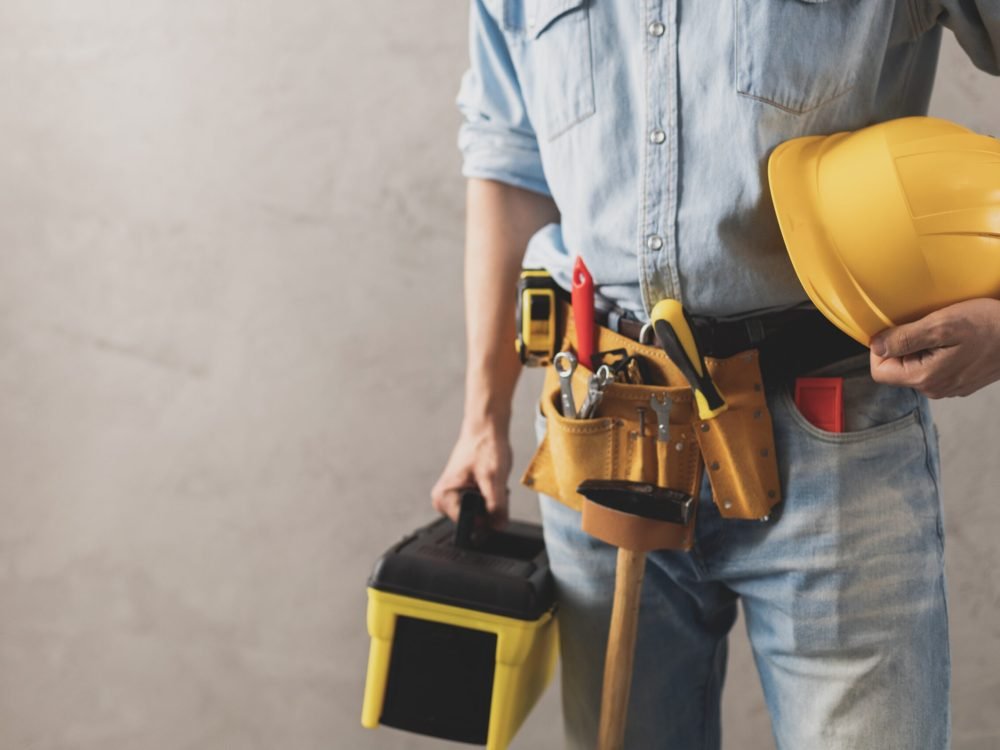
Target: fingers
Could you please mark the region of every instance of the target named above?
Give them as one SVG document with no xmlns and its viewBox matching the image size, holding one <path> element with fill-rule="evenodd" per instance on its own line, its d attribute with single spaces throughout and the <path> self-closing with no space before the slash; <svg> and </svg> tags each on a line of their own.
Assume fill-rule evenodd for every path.
<svg viewBox="0 0 1000 750">
<path fill-rule="evenodd" d="M 485 501 L 486 507 L 492 526 L 498 529 L 506 525 L 508 518 L 509 490 L 506 485 L 507 473 L 490 464 L 477 468 L 476 475 L 476 482 Z"/>
<path fill-rule="evenodd" d="M 960 318 L 956 318 L 957 306 L 932 313 L 917 321 L 885 330 L 872 339 L 870 360 L 872 378 L 877 382 L 889 385 L 913 388 L 931 398 L 941 398 L 957 394 L 961 373 L 959 351 L 964 336 Z"/>
<path fill-rule="evenodd" d="M 484 499 L 491 526 L 497 529 L 503 528 L 509 520 L 509 488 L 494 481 L 463 481 L 447 487 L 439 483 L 432 491 L 432 506 L 442 514 L 457 522 L 460 509 L 460 503 L 462 491 L 474 485 L 478 487 Z"/>
<path fill-rule="evenodd" d="M 953 344 L 952 330 L 947 314 L 933 313 L 915 322 L 888 329 L 875 336 L 871 342 L 871 352 L 882 358 L 894 357 L 899 358 L 926 350 Z"/>
<path fill-rule="evenodd" d="M 894 386 L 912 388 L 932 399 L 937 399 L 957 395 L 963 387 L 960 369 L 956 362 L 955 352 L 951 349 L 934 349 L 917 354 L 900 357 L 881 358 L 872 351 L 870 362 L 872 378 L 877 382 Z"/>
<path fill-rule="evenodd" d="M 432 505 L 438 512 L 457 522 L 460 505 L 461 489 L 474 484 L 473 478 L 470 473 L 462 473 L 450 475 L 446 471 L 431 490 Z"/>
<path fill-rule="evenodd" d="M 915 383 L 921 379 L 919 360 L 913 357 L 907 359 L 891 357 L 886 358 L 878 357 L 873 348 L 870 359 L 872 379 L 877 382 L 888 385 L 904 387 L 915 387 Z"/>
<path fill-rule="evenodd" d="M 483 496 L 490 519 L 491 526 L 499 530 L 508 523 L 509 489 L 506 485 L 506 475 L 493 469 L 484 468 L 473 472 L 450 475 L 442 475 L 431 491 L 432 505 L 438 512 L 457 522 L 462 491 L 472 487 L 477 487 Z"/>
<path fill-rule="evenodd" d="M 506 524 L 508 517 L 508 501 L 509 491 L 507 483 L 512 461 L 510 446 L 506 434 L 498 435 L 491 429 L 479 432 L 461 433 L 446 467 L 431 492 L 432 504 L 435 509 L 454 520 L 458 518 L 462 491 L 474 486 L 482 494 L 491 523 L 494 528 L 500 528 Z"/>
</svg>

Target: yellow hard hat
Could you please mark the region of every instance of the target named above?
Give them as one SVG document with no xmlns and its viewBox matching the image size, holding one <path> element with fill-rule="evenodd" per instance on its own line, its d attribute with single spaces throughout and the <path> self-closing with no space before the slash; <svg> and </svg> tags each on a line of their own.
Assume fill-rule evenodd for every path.
<svg viewBox="0 0 1000 750">
<path fill-rule="evenodd" d="M 801 284 L 817 308 L 840 329 L 866 346 L 880 330 L 919 319 L 931 312 L 960 301 L 980 297 L 1000 298 L 1000 142 L 944 120 L 926 117 L 911 117 L 884 122 L 853 132 L 793 139 L 779 145 L 769 159 L 768 172 L 771 194 L 786 247 Z"/>
</svg>

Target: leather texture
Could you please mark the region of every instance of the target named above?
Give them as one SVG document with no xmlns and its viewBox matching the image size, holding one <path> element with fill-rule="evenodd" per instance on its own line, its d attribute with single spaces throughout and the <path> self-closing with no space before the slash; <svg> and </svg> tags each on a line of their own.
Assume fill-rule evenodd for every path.
<svg viewBox="0 0 1000 750">
<path fill-rule="evenodd" d="M 722 360 L 706 358 L 706 363 L 730 408 L 705 426 L 692 406 L 692 393 L 684 378 L 662 350 L 636 342 L 606 328 L 598 327 L 596 345 L 599 352 L 622 348 L 643 359 L 648 385 L 610 384 L 594 418 L 581 420 L 561 414 L 559 378 L 553 367 L 547 368 L 540 408 L 546 419 L 546 432 L 522 477 L 523 484 L 583 513 L 587 531 L 607 542 L 637 550 L 690 547 L 694 520 L 686 526 L 646 520 L 634 521 L 621 512 L 595 507 L 575 490 L 585 479 L 617 479 L 648 482 L 697 496 L 705 466 L 709 467 L 713 493 L 725 518 L 760 519 L 781 499 L 770 416 L 764 396 L 757 351 L 744 352 Z M 669 440 L 658 440 L 657 416 L 650 406 L 650 396 L 666 394 L 674 402 L 670 413 Z M 571 379 L 577 406 L 584 401 L 591 370 L 579 366 Z M 574 338 L 571 316 L 561 316 L 566 322 L 561 349 L 571 349 Z M 644 411 L 644 431 L 640 434 L 640 409 Z"/>
<path fill-rule="evenodd" d="M 767 406 L 757 351 L 751 350 L 722 360 L 706 359 L 708 370 L 728 403 L 728 409 L 712 420 L 697 423 L 694 430 L 708 473 L 716 503 L 724 518 L 760 519 L 768 515 L 772 507 L 781 500 L 781 494 L 771 416 Z"/>
<path fill-rule="evenodd" d="M 683 525 L 641 517 L 609 508 L 585 499 L 582 508 L 581 526 L 584 531 L 601 540 L 614 546 L 639 552 L 647 552 L 663 549 L 690 549 L 693 543 L 693 535 L 696 512 L 688 523 Z"/>
</svg>

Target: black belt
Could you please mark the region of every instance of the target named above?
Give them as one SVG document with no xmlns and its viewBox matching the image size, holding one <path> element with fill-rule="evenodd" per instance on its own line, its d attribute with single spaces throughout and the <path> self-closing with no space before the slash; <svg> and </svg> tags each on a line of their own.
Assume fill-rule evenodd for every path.
<svg viewBox="0 0 1000 750">
<path fill-rule="evenodd" d="M 773 376 L 794 376 L 812 371 L 841 360 L 868 352 L 866 348 L 836 328 L 816 310 L 799 308 L 735 320 L 721 320 L 709 317 L 691 315 L 691 320 L 700 350 L 706 356 L 721 359 L 751 349 L 759 349 L 762 371 Z M 623 317 L 617 323 L 616 329 L 620 334 L 637 341 L 642 341 L 644 324 Z M 655 337 L 651 329 L 647 329 L 645 343 L 655 343 L 649 340 Z M 597 318 L 603 317 L 598 310 Z M 608 324 L 606 319 L 601 324 Z"/>
</svg>

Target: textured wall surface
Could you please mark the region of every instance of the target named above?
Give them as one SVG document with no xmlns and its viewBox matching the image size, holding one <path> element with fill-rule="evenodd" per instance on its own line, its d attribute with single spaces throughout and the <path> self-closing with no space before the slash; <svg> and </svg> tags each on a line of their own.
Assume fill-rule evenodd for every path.
<svg viewBox="0 0 1000 750">
<path fill-rule="evenodd" d="M 0 750 L 297 750 L 442 747 L 392 730 L 363 731 L 358 724 L 365 661 L 364 582 L 375 556 L 403 533 L 432 517 L 426 494 L 450 448 L 459 418 L 463 350 L 460 295 L 463 193 L 454 141 L 458 118 L 452 103 L 465 58 L 465 9 L 455 0 L 336 2 L 101 0 L 5 0 L 0 8 L 0 612 Z M 1000 392 L 996 386 L 972 399 L 938 406 L 944 449 L 954 654 L 956 748 L 975 750 L 1000 747 L 999 508 L 997 495 Z M 1000 110 L 997 82 L 973 71 L 949 40 L 934 110 L 985 130 L 996 131 Z M 773 746 L 745 638 L 737 627 L 726 711 L 728 746 L 761 750 Z M 552 690 L 518 738 L 518 749 L 558 746 L 557 695 Z M 538 381 L 530 374 L 519 394 L 516 460 L 520 470 L 531 448 L 530 407 Z M 518 490 L 515 512 L 535 518 L 533 497 Z"/>
</svg>

